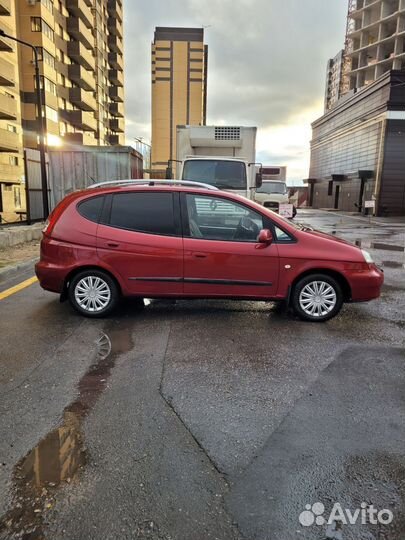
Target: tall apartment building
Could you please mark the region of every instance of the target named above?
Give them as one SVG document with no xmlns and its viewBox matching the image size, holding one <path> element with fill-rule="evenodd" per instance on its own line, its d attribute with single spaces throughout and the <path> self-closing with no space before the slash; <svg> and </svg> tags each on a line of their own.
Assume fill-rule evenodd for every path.
<svg viewBox="0 0 405 540">
<path fill-rule="evenodd" d="M 349 0 L 349 5 L 345 55 L 348 61 L 345 76 L 345 85 L 344 92 L 361 88 L 371 83 L 390 70 L 405 70 L 405 0 Z"/>
<path fill-rule="evenodd" d="M 62 144 L 107 145 L 124 144 L 125 126 L 124 115 L 123 36 L 123 23 L 122 0 L 0 0 L 0 26 L 6 33 L 36 46 L 39 53 L 43 109 L 46 125 L 47 142 L 49 146 L 58 146 Z M 0 212 L 3 220 L 15 219 L 15 211 L 24 205 L 21 201 L 20 182 L 23 176 L 23 147 L 36 149 L 38 132 L 33 53 L 30 48 L 18 45 L 6 38 L 0 38 L 0 173 L 1 194 L 0 201 Z"/>
<path fill-rule="evenodd" d="M 41 59 L 41 78 L 48 145 L 56 145 L 69 142 L 76 144 L 97 145 L 120 144 L 124 142 L 123 75 L 122 8 L 122 0 L 17 0 L 18 36 L 39 48 Z M 24 146 L 36 147 L 36 114 L 34 68 L 31 51 L 25 47 L 20 47 L 19 67 L 22 102 L 22 118 L 24 134 Z"/>
<path fill-rule="evenodd" d="M 327 67 L 325 91 L 325 111 L 329 110 L 340 98 L 342 94 L 342 83 L 344 60 L 344 51 L 343 49 L 333 58 L 328 60 Z"/>
<path fill-rule="evenodd" d="M 176 158 L 176 125 L 206 125 L 207 76 L 208 47 L 204 43 L 204 30 L 196 28 L 178 28 L 156 27 L 154 35 L 154 40 L 152 44 L 152 144 L 151 167 L 154 176 L 162 176 L 167 166 L 168 160 Z"/>
<path fill-rule="evenodd" d="M 17 65 L 18 54 L 16 44 L 0 36 L 0 219 L 4 221 L 13 221 L 18 217 L 16 212 L 24 210 L 24 202 L 21 190 L 21 182 L 24 172 L 20 98 L 19 75 Z M 14 0 L 0 0 L 0 29 L 9 34 L 15 36 L 17 24 Z"/>
</svg>

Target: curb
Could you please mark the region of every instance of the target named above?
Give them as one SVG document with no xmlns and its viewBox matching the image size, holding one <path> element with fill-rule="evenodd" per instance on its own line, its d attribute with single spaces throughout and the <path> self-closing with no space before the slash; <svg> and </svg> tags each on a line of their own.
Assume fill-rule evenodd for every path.
<svg viewBox="0 0 405 540">
<path fill-rule="evenodd" d="M 35 264 L 39 259 L 39 257 L 37 257 L 26 261 L 20 262 L 14 265 L 8 266 L 1 269 L 0 270 L 0 282 L 6 280 L 12 274 L 18 271 L 23 271 L 27 270 Z"/>
</svg>

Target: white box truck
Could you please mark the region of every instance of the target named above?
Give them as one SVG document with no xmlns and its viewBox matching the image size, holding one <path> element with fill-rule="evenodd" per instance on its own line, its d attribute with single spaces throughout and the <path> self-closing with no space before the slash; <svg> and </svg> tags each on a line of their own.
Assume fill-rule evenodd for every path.
<svg viewBox="0 0 405 540">
<path fill-rule="evenodd" d="M 169 163 L 167 178 L 176 178 L 182 180 L 201 182 L 253 199 L 255 188 L 261 185 L 261 177 L 260 164 L 256 164 L 256 127 L 226 126 L 177 126 L 177 161 Z"/>
</svg>

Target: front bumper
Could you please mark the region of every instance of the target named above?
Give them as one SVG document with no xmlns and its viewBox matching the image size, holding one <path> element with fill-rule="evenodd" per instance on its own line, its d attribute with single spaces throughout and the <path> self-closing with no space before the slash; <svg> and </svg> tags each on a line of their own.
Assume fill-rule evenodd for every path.
<svg viewBox="0 0 405 540">
<path fill-rule="evenodd" d="M 384 282 L 384 272 L 374 264 L 368 264 L 368 270 L 351 274 L 349 281 L 351 286 L 352 294 L 351 300 L 354 302 L 361 302 L 375 299 L 379 297 L 381 293 L 381 289 Z"/>
</svg>

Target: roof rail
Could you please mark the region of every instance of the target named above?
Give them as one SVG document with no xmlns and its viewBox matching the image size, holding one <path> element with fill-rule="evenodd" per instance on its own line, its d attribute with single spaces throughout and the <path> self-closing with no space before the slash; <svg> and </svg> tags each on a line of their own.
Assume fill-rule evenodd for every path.
<svg viewBox="0 0 405 540">
<path fill-rule="evenodd" d="M 218 190 L 218 188 L 212 185 L 204 183 L 198 182 L 177 180 L 147 179 L 139 180 L 141 179 L 130 179 L 126 180 L 119 180 L 107 181 L 94 184 L 87 187 L 90 189 L 106 186 L 110 186 L 143 185 L 151 186 L 158 185 L 175 185 L 184 186 L 207 189 L 212 190 Z"/>
</svg>

